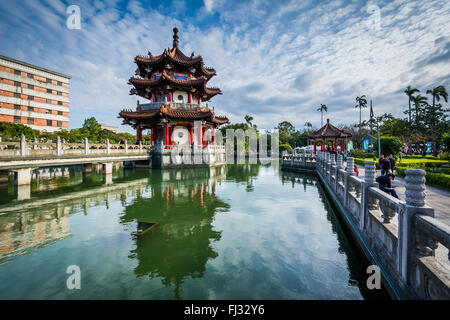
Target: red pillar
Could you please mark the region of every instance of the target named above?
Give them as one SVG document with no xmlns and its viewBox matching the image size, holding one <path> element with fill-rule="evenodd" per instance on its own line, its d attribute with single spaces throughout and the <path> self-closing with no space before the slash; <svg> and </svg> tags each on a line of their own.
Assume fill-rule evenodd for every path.
<svg viewBox="0 0 450 320">
<path fill-rule="evenodd" d="M 201 145 L 202 145 L 203 135 L 203 127 L 201 126 L 198 127 L 199 129 L 198 144 Z"/>
<path fill-rule="evenodd" d="M 212 143 L 215 143 L 215 127 L 213 127 L 212 130 L 213 130 L 212 133 L 212 140 L 211 138 Z"/>
<path fill-rule="evenodd" d="M 317 149 L 316 143 L 316 139 L 314 139 L 314 154 L 315 156 L 317 152 L 316 147 Z"/>
<path fill-rule="evenodd" d="M 141 123 L 138 123 L 137 134 L 137 139 L 138 141 L 142 141 L 142 134 Z"/>
<path fill-rule="evenodd" d="M 335 138 L 334 141 L 334 150 L 337 151 L 337 138 Z"/>
<path fill-rule="evenodd" d="M 156 97 L 155 93 L 152 93 L 152 102 L 156 102 Z"/>
<path fill-rule="evenodd" d="M 194 143 L 193 134 L 194 128 L 192 124 L 190 127 L 190 143 L 192 144 Z"/>
<path fill-rule="evenodd" d="M 166 137 L 165 140 L 166 149 L 168 144 L 169 146 L 169 125 L 167 121 L 165 124 Z"/>
<path fill-rule="evenodd" d="M 168 94 L 168 100 L 169 102 L 173 102 L 172 91 L 169 91 Z"/>
<path fill-rule="evenodd" d="M 189 93 L 188 99 L 188 103 L 192 104 L 192 93 Z"/>
</svg>

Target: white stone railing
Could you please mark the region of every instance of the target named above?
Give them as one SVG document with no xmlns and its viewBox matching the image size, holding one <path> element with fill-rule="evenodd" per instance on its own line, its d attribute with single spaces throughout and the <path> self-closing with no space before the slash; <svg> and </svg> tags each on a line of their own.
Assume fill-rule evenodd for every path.
<svg viewBox="0 0 450 320">
<path fill-rule="evenodd" d="M 139 144 L 140 145 L 129 145 L 126 140 L 123 144 L 111 144 L 108 139 L 103 144 L 91 144 L 86 138 L 84 143 L 64 143 L 58 136 L 56 142 L 49 142 L 43 143 L 35 141 L 26 141 L 25 137 L 22 135 L 19 142 L 0 142 L 0 159 L 11 158 L 17 159 L 31 157 L 46 157 L 50 156 L 55 157 L 63 156 L 88 155 L 128 154 L 133 154 L 148 153 L 152 148 L 151 146 Z"/>
<path fill-rule="evenodd" d="M 425 205 L 425 171 L 414 169 L 406 170 L 406 197 L 405 201 L 400 200 L 379 189 L 375 179 L 375 161 L 366 161 L 364 179 L 356 177 L 353 170 L 354 164 L 353 158 L 348 157 L 344 171 L 342 155 L 338 155 L 336 163 L 329 153 L 317 152 L 315 167 L 322 181 L 349 214 L 351 224 L 363 237 L 396 284 L 409 298 L 430 299 L 450 299 L 450 273 L 435 256 L 435 251 L 439 244 L 447 250 L 450 248 L 450 227 L 440 222 L 434 218 L 434 209 Z M 295 168 L 297 163 L 303 163 L 304 159 L 298 160 L 295 156 L 284 154 L 282 160 L 282 168 Z M 450 254 L 445 262 L 449 263 Z"/>
</svg>

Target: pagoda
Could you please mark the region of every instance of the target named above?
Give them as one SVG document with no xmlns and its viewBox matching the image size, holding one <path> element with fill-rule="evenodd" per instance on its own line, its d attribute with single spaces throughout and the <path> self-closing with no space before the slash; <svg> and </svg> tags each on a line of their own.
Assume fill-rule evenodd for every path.
<svg viewBox="0 0 450 320">
<path fill-rule="evenodd" d="M 138 100 L 136 110 L 122 110 L 118 117 L 123 119 L 123 124 L 131 125 L 137 132 L 137 138 L 138 142 L 142 141 L 142 131 L 151 129 L 152 144 L 158 146 L 158 149 L 170 149 L 181 143 L 205 147 L 215 142 L 215 129 L 219 126 L 229 122 L 228 118 L 215 115 L 214 109 L 209 108 L 205 102 L 209 102 L 215 95 L 222 94 L 221 89 L 207 87 L 207 83 L 216 73 L 215 69 L 205 67 L 202 57 L 193 55 L 187 56 L 179 49 L 178 28 L 173 28 L 173 47 L 166 49 L 161 55 L 153 56 L 150 51 L 147 56 L 136 56 L 134 60 L 137 66 L 136 76 L 129 79 L 129 84 L 134 87 L 130 90 L 130 95 L 136 95 L 149 100 L 148 103 L 141 104 Z M 194 133 L 194 122 L 196 122 L 197 132 Z"/>
<path fill-rule="evenodd" d="M 337 128 L 331 124 L 329 119 L 327 119 L 327 123 L 323 127 L 309 135 L 308 139 L 314 140 L 314 155 L 317 151 L 317 142 L 320 142 L 321 152 L 334 149 L 336 151 L 338 151 L 338 143 L 340 144 L 339 148 L 339 152 L 343 154 L 346 150 L 346 146 L 345 148 L 347 138 L 353 137 L 351 133 L 345 130 Z M 327 143 L 331 143 L 331 145 L 327 147 Z"/>
</svg>

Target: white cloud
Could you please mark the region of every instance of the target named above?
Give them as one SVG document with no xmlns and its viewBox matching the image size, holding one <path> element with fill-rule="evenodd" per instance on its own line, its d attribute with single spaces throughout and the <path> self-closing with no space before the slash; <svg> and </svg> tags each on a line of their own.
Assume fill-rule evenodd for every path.
<svg viewBox="0 0 450 320">
<path fill-rule="evenodd" d="M 216 113 L 225 114 L 234 122 L 241 122 L 245 114 L 252 114 L 260 128 L 270 128 L 284 120 L 289 120 L 299 128 L 308 120 L 316 126 L 320 125 L 320 114 L 315 111 L 322 102 L 330 108 L 326 116 L 336 123 L 356 123 L 360 114 L 353 108 L 356 95 L 366 94 L 374 103 L 375 113 L 389 112 L 401 117 L 407 102 L 402 89 L 410 84 L 424 91 L 435 85 L 450 86 L 448 66 L 449 57 L 450 3 L 446 1 L 414 1 L 372 2 L 380 7 L 381 28 L 369 28 L 367 6 L 354 2 L 332 1 L 328 3 L 317 3 L 313 1 L 288 1 L 274 3 L 269 1 L 230 2 L 205 0 L 202 10 L 213 11 L 217 17 L 210 23 L 207 16 L 192 12 L 193 17 L 174 18 L 186 11 L 179 5 L 179 12 L 169 16 L 152 8 L 144 8 L 142 3 L 135 1 L 128 3 L 125 10 L 115 5 L 98 3 L 93 7 L 90 2 L 80 1 L 82 20 L 82 30 L 71 31 L 65 28 L 65 7 L 58 1 L 51 7 L 34 2 L 30 6 L 39 16 L 34 16 L 26 9 L 30 2 L 26 2 L 24 10 L 18 10 L 10 1 L 0 4 L 1 13 L 0 34 L 4 54 L 71 75 L 71 127 L 79 127 L 85 117 L 94 115 L 101 121 L 117 125 L 121 122 L 116 117 L 120 109 L 134 107 L 138 98 L 129 95 L 128 78 L 134 74 L 135 66 L 132 59 L 138 54 L 159 54 L 172 44 L 172 27 L 177 26 L 180 30 L 180 47 L 188 56 L 192 51 L 203 56 L 207 66 L 214 67 L 219 74 L 211 80 L 211 86 L 219 86 L 224 94 L 213 99 L 210 105 L 215 106 Z"/>
</svg>

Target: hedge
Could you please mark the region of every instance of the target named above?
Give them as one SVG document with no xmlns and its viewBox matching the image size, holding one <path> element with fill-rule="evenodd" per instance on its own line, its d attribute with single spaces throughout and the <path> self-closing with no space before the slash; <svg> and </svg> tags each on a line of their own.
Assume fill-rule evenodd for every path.
<svg viewBox="0 0 450 320">
<path fill-rule="evenodd" d="M 426 184 L 433 186 L 441 187 L 450 190 L 450 174 L 440 173 L 436 173 L 428 171 L 426 171 Z M 405 176 L 405 170 L 409 168 L 400 167 L 396 167 L 396 172 L 398 176 L 403 177 Z"/>
</svg>

